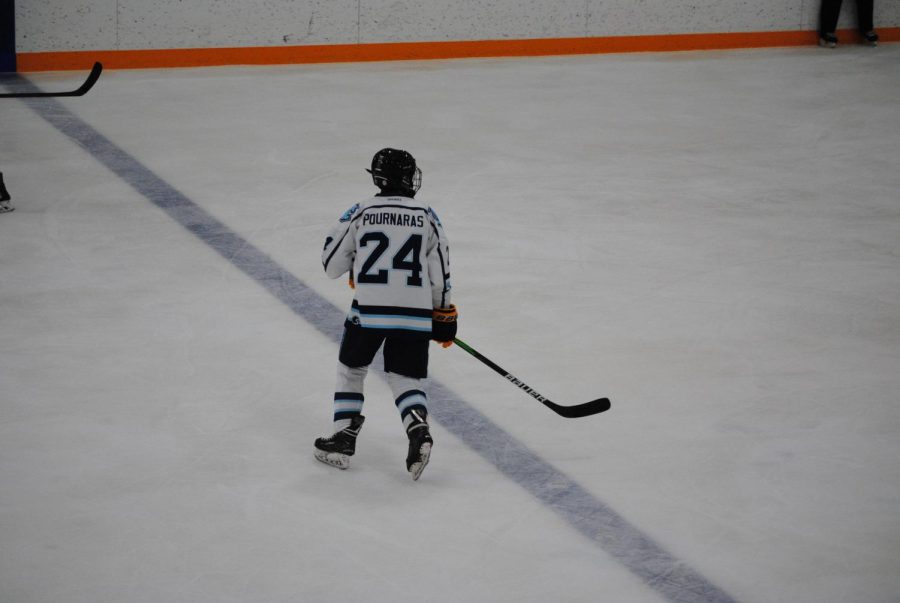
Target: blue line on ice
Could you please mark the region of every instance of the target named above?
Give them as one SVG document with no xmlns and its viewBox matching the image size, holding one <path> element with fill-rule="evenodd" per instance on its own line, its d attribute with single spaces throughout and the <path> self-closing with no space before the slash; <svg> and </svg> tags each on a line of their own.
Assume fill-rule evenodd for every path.
<svg viewBox="0 0 900 603">
<path fill-rule="evenodd" d="M 568 522 L 571 526 L 598 545 L 651 588 L 670 601 L 681 603 L 711 602 L 726 603 L 734 601 L 732 597 L 664 549 L 602 501 L 515 439 L 443 384 L 432 378 L 430 385 L 432 417 L 505 475 Z M 336 344 L 340 341 L 344 313 L 278 264 L 262 251 L 232 231 L 221 222 L 53 99 L 27 99 L 27 104 L 40 116 L 76 143 L 139 193 L 281 301 Z M 35 86 L 22 77 L 16 89 L 37 90 Z"/>
</svg>

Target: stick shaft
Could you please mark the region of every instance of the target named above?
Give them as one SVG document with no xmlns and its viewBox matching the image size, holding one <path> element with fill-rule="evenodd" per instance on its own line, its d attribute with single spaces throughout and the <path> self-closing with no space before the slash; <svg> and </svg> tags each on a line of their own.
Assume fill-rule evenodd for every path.
<svg viewBox="0 0 900 603">
<path fill-rule="evenodd" d="M 454 338 L 454 343 L 455 343 L 464 350 L 506 378 L 510 373 L 492 361 L 458 338 Z"/>
<path fill-rule="evenodd" d="M 454 338 L 454 343 L 486 365 L 559 415 L 568 418 L 578 418 L 606 411 L 611 407 L 608 398 L 601 398 L 585 403 L 572 406 L 562 406 L 553 402 L 504 369 L 494 362 L 458 338 Z"/>
</svg>

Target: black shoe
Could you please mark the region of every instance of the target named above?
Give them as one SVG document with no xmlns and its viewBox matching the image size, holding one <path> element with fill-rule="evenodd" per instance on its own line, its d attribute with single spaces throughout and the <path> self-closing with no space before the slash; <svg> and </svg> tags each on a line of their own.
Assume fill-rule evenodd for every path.
<svg viewBox="0 0 900 603">
<path fill-rule="evenodd" d="M 414 480 L 418 480 L 429 460 L 433 442 L 427 422 L 427 415 L 417 410 L 413 410 L 410 414 L 413 418 L 413 422 L 407 427 L 407 433 L 409 440 L 409 445 L 406 463 L 407 468 Z"/>
<path fill-rule="evenodd" d="M 865 43 L 871 46 L 877 46 L 879 38 L 878 34 L 873 30 L 861 33 L 863 39 Z"/>
<path fill-rule="evenodd" d="M 316 459 L 327 464 L 346 470 L 349 466 L 349 457 L 355 454 L 355 444 L 365 417 L 361 415 L 352 416 L 349 426 L 326 438 L 316 438 L 314 454 Z"/>
<path fill-rule="evenodd" d="M 819 45 L 823 47 L 831 48 L 835 48 L 838 42 L 838 38 L 832 33 L 824 33 L 820 34 L 819 41 Z"/>
<path fill-rule="evenodd" d="M 0 171 L 0 202 L 10 201 L 11 197 L 8 192 L 6 188 L 3 179 L 3 175 Z"/>
<path fill-rule="evenodd" d="M 0 213 L 5 213 L 13 211 L 15 209 L 8 203 L 11 199 L 10 195 L 6 189 L 3 180 L 3 176 L 0 172 Z"/>
</svg>

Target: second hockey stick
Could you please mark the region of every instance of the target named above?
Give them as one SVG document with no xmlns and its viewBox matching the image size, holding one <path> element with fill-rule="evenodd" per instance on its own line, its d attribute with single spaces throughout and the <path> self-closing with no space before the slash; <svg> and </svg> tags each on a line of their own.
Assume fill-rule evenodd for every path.
<svg viewBox="0 0 900 603">
<path fill-rule="evenodd" d="M 542 403 L 560 416 L 568 418 L 576 418 L 588 416 L 604 412 L 610 409 L 611 405 L 609 398 L 600 398 L 584 403 L 572 406 L 563 406 L 555 403 L 542 395 L 501 367 L 458 338 L 454 338 L 454 342 L 461 348 L 501 375 L 506 379 Z"/>
<path fill-rule="evenodd" d="M 76 90 L 60 92 L 27 92 L 5 93 L 0 93 L 0 98 L 31 98 L 54 97 L 68 97 L 81 96 L 87 93 L 93 86 L 99 78 L 102 71 L 102 64 L 96 61 L 91 71 L 84 83 Z"/>
</svg>

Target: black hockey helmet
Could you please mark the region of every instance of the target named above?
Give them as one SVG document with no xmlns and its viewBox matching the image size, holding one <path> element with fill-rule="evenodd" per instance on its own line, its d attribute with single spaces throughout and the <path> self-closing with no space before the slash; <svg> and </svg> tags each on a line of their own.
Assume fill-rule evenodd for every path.
<svg viewBox="0 0 900 603">
<path fill-rule="evenodd" d="M 417 167 L 414 157 L 407 151 L 389 148 L 384 148 L 376 153 L 372 160 L 371 169 L 366 170 L 372 175 L 374 184 L 384 192 L 395 191 L 414 196 L 421 186 L 421 170 Z"/>
</svg>

